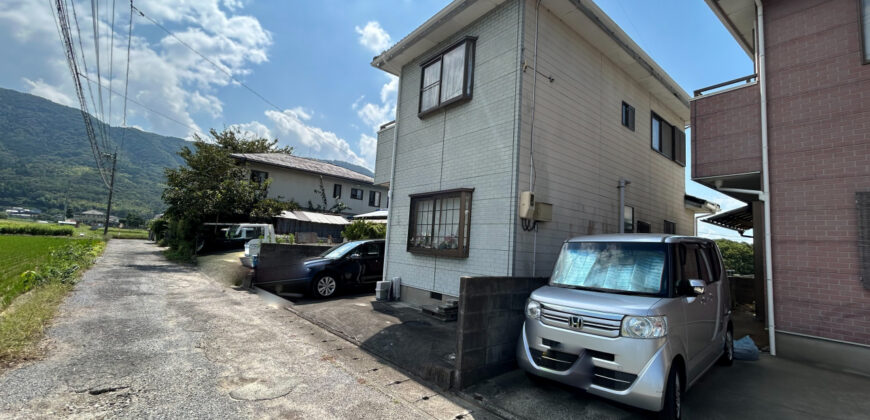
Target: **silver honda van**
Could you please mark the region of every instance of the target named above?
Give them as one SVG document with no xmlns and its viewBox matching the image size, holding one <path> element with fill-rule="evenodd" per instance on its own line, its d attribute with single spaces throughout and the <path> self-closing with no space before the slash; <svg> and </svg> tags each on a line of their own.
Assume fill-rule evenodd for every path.
<svg viewBox="0 0 870 420">
<path fill-rule="evenodd" d="M 531 293 L 526 306 L 526 317 L 517 348 L 518 364 L 529 374 L 576 386 L 596 395 L 641 408 L 660 412 L 664 418 L 681 418 L 681 395 L 717 361 L 729 366 L 733 360 L 733 340 L 729 285 L 718 247 L 710 239 L 662 234 L 616 234 L 579 237 L 564 242 L 549 283 Z"/>
</svg>

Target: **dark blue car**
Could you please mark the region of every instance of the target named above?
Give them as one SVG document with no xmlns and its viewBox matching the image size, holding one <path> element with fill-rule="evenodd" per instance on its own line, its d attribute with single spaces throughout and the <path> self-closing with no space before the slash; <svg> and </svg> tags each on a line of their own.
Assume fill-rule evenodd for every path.
<svg viewBox="0 0 870 420">
<path fill-rule="evenodd" d="M 317 257 L 306 259 L 303 263 L 303 267 L 306 274 L 304 280 L 297 283 L 303 289 L 314 297 L 323 298 L 333 296 L 338 290 L 368 284 L 372 285 L 382 279 L 384 258 L 384 240 L 362 240 L 341 244 L 326 251 Z"/>
</svg>

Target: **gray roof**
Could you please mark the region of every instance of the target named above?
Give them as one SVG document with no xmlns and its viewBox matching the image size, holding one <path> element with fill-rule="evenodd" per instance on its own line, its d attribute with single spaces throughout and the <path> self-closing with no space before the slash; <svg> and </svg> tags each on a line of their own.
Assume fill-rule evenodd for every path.
<svg viewBox="0 0 870 420">
<path fill-rule="evenodd" d="M 247 161 L 298 170 L 323 175 L 341 178 L 369 184 L 373 184 L 373 178 L 357 172 L 335 165 L 311 159 L 303 158 L 281 153 L 269 153 L 243 154 L 231 154 L 233 158 L 243 161 Z"/>
<path fill-rule="evenodd" d="M 88 215 L 104 215 L 105 213 L 101 211 L 97 210 L 89 210 L 81 213 L 81 214 Z"/>
</svg>

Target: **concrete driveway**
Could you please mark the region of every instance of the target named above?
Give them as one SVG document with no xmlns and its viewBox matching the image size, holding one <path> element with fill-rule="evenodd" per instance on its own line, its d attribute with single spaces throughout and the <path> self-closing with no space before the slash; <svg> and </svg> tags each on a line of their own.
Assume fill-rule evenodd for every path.
<svg viewBox="0 0 870 420">
<path fill-rule="evenodd" d="M 255 294 L 222 286 L 194 268 L 168 263 L 154 244 L 143 241 L 110 241 L 105 253 L 67 298 L 45 340 L 46 358 L 27 363 L 0 374 L 0 418 L 117 418 L 488 418 L 487 413 L 460 399 L 443 395 L 409 378 L 391 366 Z"/>
<path fill-rule="evenodd" d="M 870 378 L 818 368 L 784 359 L 763 355 L 759 361 L 736 361 L 732 367 L 715 366 L 685 394 L 683 418 L 688 419 L 763 419 L 851 419 L 868 418 L 870 403 L 867 396 L 870 391 Z M 651 413 L 631 407 L 615 403 L 557 383 L 545 380 L 531 381 L 522 371 L 513 371 L 471 387 L 465 391 L 482 400 L 483 404 L 505 411 L 518 418 L 603 419 L 643 419 L 651 417 Z"/>
</svg>

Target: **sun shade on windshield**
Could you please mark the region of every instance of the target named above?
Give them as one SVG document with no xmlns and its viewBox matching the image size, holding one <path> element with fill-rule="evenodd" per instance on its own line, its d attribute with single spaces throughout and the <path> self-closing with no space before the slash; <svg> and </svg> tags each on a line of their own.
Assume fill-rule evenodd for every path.
<svg viewBox="0 0 870 420">
<path fill-rule="evenodd" d="M 656 294 L 660 293 L 666 255 L 664 247 L 659 244 L 616 243 L 568 243 L 563 248 L 551 278 L 551 284 L 561 286 L 610 290 L 628 292 Z"/>
</svg>

